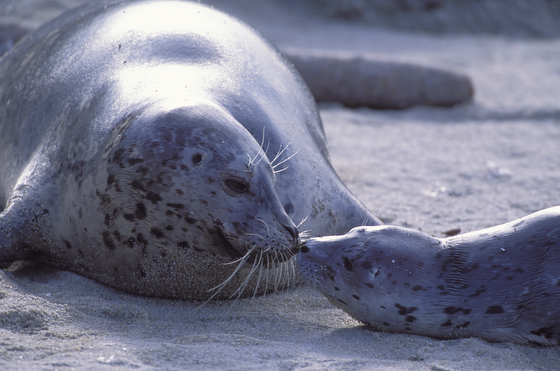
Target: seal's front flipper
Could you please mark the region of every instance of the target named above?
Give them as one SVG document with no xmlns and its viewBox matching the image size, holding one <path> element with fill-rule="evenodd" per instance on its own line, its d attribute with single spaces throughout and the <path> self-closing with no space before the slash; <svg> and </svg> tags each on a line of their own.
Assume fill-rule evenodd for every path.
<svg viewBox="0 0 560 371">
<path fill-rule="evenodd" d="M 31 249 L 27 243 L 25 243 L 24 232 L 22 227 L 25 222 L 23 215 L 17 211 L 17 203 L 9 205 L 0 214 L 0 268 L 7 268 L 13 261 L 27 259 Z"/>
</svg>

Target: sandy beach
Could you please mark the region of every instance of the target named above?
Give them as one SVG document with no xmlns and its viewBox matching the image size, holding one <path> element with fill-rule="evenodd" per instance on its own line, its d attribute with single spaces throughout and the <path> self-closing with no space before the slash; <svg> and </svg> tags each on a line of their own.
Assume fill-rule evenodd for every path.
<svg viewBox="0 0 560 371">
<path fill-rule="evenodd" d="M 386 223 L 413 228 L 437 237 L 457 227 L 463 233 L 502 223 L 560 203 L 560 39 L 519 37 L 484 34 L 434 34 L 378 28 L 368 24 L 315 17 L 268 0 L 259 2 L 214 0 L 208 3 L 235 15 L 257 29 L 282 50 L 318 50 L 365 55 L 379 60 L 406 62 L 453 70 L 471 77 L 475 90 L 474 101 L 451 108 L 416 107 L 400 111 L 391 110 L 349 109 L 335 103 L 319 105 L 328 140 L 332 163 L 353 194 Z M 322 295 L 305 286 L 261 297 L 204 303 L 146 298 L 123 293 L 75 274 L 33 264 L 23 264 L 8 271 L 0 271 L 0 370 L 427 370 L 435 371 L 468 370 L 557 370 L 560 366 L 560 347 L 541 348 L 505 343 L 492 343 L 474 338 L 442 341 L 426 337 L 374 332 L 331 305 Z M 37 25 L 79 1 L 0 0 L 0 19 L 21 21 Z"/>
</svg>

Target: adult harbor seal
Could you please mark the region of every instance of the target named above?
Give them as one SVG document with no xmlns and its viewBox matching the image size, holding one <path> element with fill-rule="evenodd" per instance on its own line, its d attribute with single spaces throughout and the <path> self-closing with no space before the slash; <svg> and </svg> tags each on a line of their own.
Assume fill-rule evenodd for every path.
<svg viewBox="0 0 560 371">
<path fill-rule="evenodd" d="M 560 207 L 553 207 L 499 226 L 442 239 L 433 238 L 418 231 L 393 226 L 359 227 L 342 236 L 312 238 L 304 242 L 297 263 L 304 279 L 326 296 L 333 303 L 357 319 L 371 325 L 377 330 L 425 335 L 445 339 L 474 336 L 493 341 L 510 341 L 523 344 L 554 345 L 560 344 Z"/>
<path fill-rule="evenodd" d="M 238 293 L 254 294 L 284 286 L 295 276 L 293 257 L 301 244 L 296 224 L 311 236 L 344 233 L 355 225 L 380 223 L 349 192 L 331 167 L 322 126 L 313 98 L 291 65 L 262 37 L 236 19 L 200 4 L 181 1 L 97 1 L 66 13 L 24 38 L 0 60 L 0 206 L 0 261 L 3 267 L 18 259 L 41 260 L 129 292 L 170 298 L 207 299 L 209 290 L 223 283 L 217 297 L 226 298 Z"/>
</svg>

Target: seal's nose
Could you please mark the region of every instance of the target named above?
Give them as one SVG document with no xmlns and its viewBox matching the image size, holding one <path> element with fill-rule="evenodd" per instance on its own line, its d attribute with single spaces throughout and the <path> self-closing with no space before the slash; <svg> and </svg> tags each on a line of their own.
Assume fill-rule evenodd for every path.
<svg viewBox="0 0 560 371">
<path fill-rule="evenodd" d="M 293 226 L 291 226 L 283 225 L 283 226 L 290 234 L 293 238 L 295 240 L 299 238 L 299 233 L 297 227 Z"/>
</svg>

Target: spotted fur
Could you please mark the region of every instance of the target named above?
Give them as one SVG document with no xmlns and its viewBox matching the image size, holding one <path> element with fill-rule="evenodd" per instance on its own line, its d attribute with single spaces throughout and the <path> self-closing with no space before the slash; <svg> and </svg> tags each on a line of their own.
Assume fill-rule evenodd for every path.
<svg viewBox="0 0 560 371">
<path fill-rule="evenodd" d="M 475 336 L 492 341 L 510 341 L 523 344 L 560 345 L 560 207 L 553 207 L 503 225 L 443 239 L 437 239 L 417 231 L 391 226 L 357 227 L 344 236 L 313 238 L 306 241 L 299 255 L 299 268 L 304 279 L 321 292 L 335 304 L 357 319 L 381 331 L 412 333 L 446 339 Z"/>
<path fill-rule="evenodd" d="M 270 44 L 243 23 L 217 11 L 194 2 L 141 0 L 135 1 L 96 1 L 64 14 L 23 39 L 0 60 L 0 196 L 0 265 L 5 266 L 18 259 L 36 259 L 88 276 L 115 287 L 139 294 L 188 299 L 224 298 L 261 293 L 289 285 L 296 279 L 293 258 L 300 246 L 297 224 L 311 236 L 345 232 L 357 224 L 378 222 L 347 190 L 330 165 L 323 128 L 313 98 L 291 65 Z"/>
</svg>

